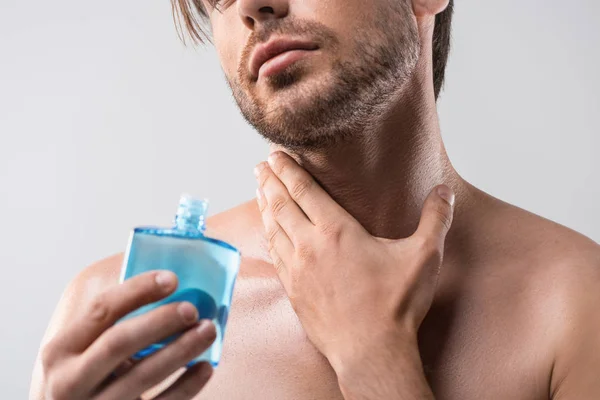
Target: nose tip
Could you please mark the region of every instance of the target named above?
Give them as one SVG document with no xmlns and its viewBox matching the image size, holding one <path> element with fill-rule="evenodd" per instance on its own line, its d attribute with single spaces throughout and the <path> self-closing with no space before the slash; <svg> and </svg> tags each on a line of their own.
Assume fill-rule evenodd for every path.
<svg viewBox="0 0 600 400">
<path fill-rule="evenodd" d="M 288 12 L 288 7 L 287 0 L 238 0 L 239 12 L 243 22 L 249 29 L 255 29 L 256 24 L 262 22 L 273 19 L 286 17 L 285 16 Z"/>
<path fill-rule="evenodd" d="M 255 21 L 258 21 L 270 19 L 274 15 L 274 11 L 272 7 L 268 6 L 259 9 L 257 15 L 253 16 L 248 15 L 244 19 L 245 24 L 246 24 L 249 29 L 253 29 L 255 25 Z"/>
</svg>

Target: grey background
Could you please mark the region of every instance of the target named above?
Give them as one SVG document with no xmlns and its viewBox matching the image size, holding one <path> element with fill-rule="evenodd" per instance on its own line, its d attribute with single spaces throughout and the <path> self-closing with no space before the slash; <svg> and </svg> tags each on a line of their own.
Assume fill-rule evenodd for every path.
<svg viewBox="0 0 600 400">
<path fill-rule="evenodd" d="M 43 331 L 64 286 L 78 271 L 96 260 L 123 250 L 131 227 L 141 224 L 170 224 L 180 192 L 187 191 L 212 199 L 212 214 L 254 197 L 253 166 L 267 155 L 267 146 L 241 118 L 227 89 L 214 50 L 185 49 L 178 40 L 171 18 L 169 2 L 144 0 L 89 2 L 70 0 L 40 1 L 0 0 L 0 248 L 2 323 L 0 333 L 1 399 L 26 399 L 31 369 Z M 596 241 L 600 240 L 599 160 L 600 30 L 596 21 L 600 6 L 596 0 L 526 0 L 488 1 L 460 0 L 455 18 L 454 43 L 445 92 L 439 106 L 444 138 L 455 166 L 466 179 L 493 195 L 578 230 Z"/>
</svg>

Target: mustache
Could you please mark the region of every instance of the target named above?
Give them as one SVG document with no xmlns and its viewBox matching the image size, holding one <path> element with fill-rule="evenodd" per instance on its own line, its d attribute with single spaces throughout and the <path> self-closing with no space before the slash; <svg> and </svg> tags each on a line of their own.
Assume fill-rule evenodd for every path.
<svg viewBox="0 0 600 400">
<path fill-rule="evenodd" d="M 251 79 L 251 74 L 248 68 L 249 62 L 252 52 L 257 45 L 265 43 L 273 36 L 300 37 L 308 39 L 316 43 L 320 48 L 326 45 L 335 48 L 339 43 L 337 37 L 333 31 L 325 25 L 317 21 L 302 20 L 292 17 L 288 17 L 281 19 L 272 19 L 260 23 L 257 30 L 253 31 L 249 37 L 240 57 L 240 62 L 238 66 L 238 76 L 246 80 Z"/>
</svg>

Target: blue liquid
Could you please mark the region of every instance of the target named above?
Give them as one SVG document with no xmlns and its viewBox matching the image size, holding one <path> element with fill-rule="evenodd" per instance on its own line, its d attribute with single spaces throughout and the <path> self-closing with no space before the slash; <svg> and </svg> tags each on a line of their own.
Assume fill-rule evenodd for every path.
<svg viewBox="0 0 600 400">
<path fill-rule="evenodd" d="M 177 290 L 167 298 L 140 308 L 124 317 L 121 321 L 131 318 L 152 310 L 162 305 L 174 302 L 188 301 L 197 307 L 200 319 L 210 319 L 216 324 L 217 338 L 211 347 L 188 364 L 188 367 L 200 361 L 210 362 L 213 366 L 217 366 L 221 355 L 228 314 L 235 281 L 239 269 L 240 253 L 235 248 L 224 242 L 206 237 L 199 231 L 176 229 L 148 228 L 136 228 L 132 233 L 121 273 L 121 282 L 134 276 L 152 270 L 171 270 L 178 276 L 179 282 Z M 135 353 L 134 358 L 143 358 L 161 349 L 181 335 L 177 333 Z"/>
</svg>

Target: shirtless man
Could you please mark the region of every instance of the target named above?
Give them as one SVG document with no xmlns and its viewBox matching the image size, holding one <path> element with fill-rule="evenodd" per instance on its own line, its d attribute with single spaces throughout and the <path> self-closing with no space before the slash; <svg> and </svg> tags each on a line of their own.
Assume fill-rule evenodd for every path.
<svg viewBox="0 0 600 400">
<path fill-rule="evenodd" d="M 83 270 L 66 288 L 45 335 L 33 375 L 31 399 L 256 399 L 544 399 L 575 400 L 600 398 L 600 250 L 597 243 L 565 227 L 498 200 L 470 185 L 453 169 L 442 143 L 436 110 L 448 50 L 452 0 L 254 0 L 196 1 L 212 29 L 213 39 L 232 92 L 246 120 L 273 144 L 270 165 L 259 164 L 257 199 L 210 218 L 207 234 L 235 244 L 244 255 L 234 297 L 221 363 L 205 386 L 212 369 L 202 364 L 185 372 L 180 367 L 209 344 L 215 333 L 211 323 L 182 322 L 172 304 L 128 326 L 110 324 L 128 310 L 163 297 L 175 288 L 172 281 L 160 290 L 153 272 L 117 285 L 122 255 L 113 256 Z M 134 347 L 170 330 L 186 330 L 186 337 L 136 365 L 126 362 Z M 261 45 L 278 41 L 286 52 L 263 64 L 273 53 L 261 52 Z M 192 19 L 187 19 L 188 29 L 201 29 Z M 193 11 L 192 1 L 183 13 Z"/>
</svg>

